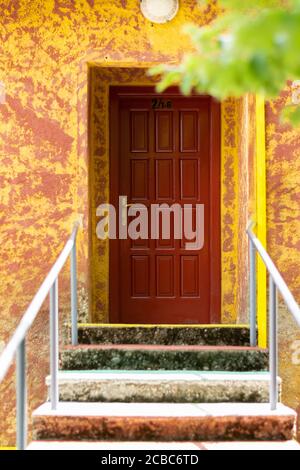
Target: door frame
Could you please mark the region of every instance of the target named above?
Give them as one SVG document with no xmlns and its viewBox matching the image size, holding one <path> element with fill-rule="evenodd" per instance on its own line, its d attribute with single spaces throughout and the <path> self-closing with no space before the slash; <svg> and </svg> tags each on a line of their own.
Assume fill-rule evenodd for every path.
<svg viewBox="0 0 300 470">
<path fill-rule="evenodd" d="M 221 206 L 220 202 L 221 196 L 221 107 L 219 102 L 213 98 L 206 95 L 193 94 L 198 98 L 209 98 L 210 104 L 210 236 L 210 310 L 209 315 L 211 324 L 218 324 L 221 320 Z M 149 97 L 158 95 L 154 86 L 110 86 L 109 95 L 109 175 L 114 175 L 114 178 L 109 177 L 109 203 L 114 205 L 114 207 L 118 207 L 119 182 L 119 141 L 114 137 L 119 134 L 119 97 Z M 113 240 L 109 239 L 109 323 L 120 323 L 120 302 L 118 294 L 113 296 L 111 286 L 113 282 L 115 292 L 120 292 L 119 257 L 119 239 Z M 178 88 L 172 87 L 160 94 L 161 96 L 176 97 L 184 97 Z M 114 278 L 110 277 L 112 272 L 114 272 Z"/>
</svg>

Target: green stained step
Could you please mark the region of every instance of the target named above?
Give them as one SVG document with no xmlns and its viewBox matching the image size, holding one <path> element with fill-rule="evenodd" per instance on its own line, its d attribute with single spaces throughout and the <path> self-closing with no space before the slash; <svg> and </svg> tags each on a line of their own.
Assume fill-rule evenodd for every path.
<svg viewBox="0 0 300 470">
<path fill-rule="evenodd" d="M 250 335 L 248 325 L 130 325 L 108 324 L 79 324 L 78 333 L 79 343 L 84 344 L 139 344 L 178 345 L 211 345 L 248 346 Z"/>
<path fill-rule="evenodd" d="M 214 371 L 256 371 L 267 370 L 268 364 L 268 354 L 266 350 L 256 348 L 244 347 L 183 346 L 136 345 L 81 345 L 76 347 L 67 347 L 61 351 L 61 368 L 65 370 L 87 370 L 100 369 L 123 370 L 191 370 Z"/>
</svg>

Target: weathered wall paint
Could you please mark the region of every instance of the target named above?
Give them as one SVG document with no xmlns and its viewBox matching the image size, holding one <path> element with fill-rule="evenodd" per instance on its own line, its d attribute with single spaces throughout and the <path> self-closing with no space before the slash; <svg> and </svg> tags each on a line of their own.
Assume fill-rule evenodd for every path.
<svg viewBox="0 0 300 470">
<path fill-rule="evenodd" d="M 267 127 L 267 204 L 268 247 L 278 266 L 296 298 L 300 301 L 300 266 L 299 261 L 300 239 L 300 193 L 299 189 L 300 177 L 300 129 L 292 129 L 289 125 L 281 123 L 280 114 L 284 106 L 291 101 L 291 88 L 287 88 L 278 99 L 271 103 L 267 103 L 266 111 Z"/>
<path fill-rule="evenodd" d="M 1 166 L 0 182 L 1 186 L 0 212 L 1 216 L 1 297 L 0 328 L 2 346 L 14 329 L 20 317 L 55 258 L 79 214 L 84 215 L 84 232 L 79 234 L 79 278 L 84 307 L 89 283 L 89 195 L 88 186 L 89 180 L 88 133 L 87 128 L 88 66 L 93 64 L 145 66 L 164 61 L 176 62 L 190 46 L 189 39 L 183 35 L 178 38 L 181 25 L 192 20 L 204 25 L 216 16 L 217 8 L 212 4 L 202 13 L 193 0 L 184 1 L 176 18 L 166 25 L 153 25 L 141 15 L 139 0 L 116 1 L 60 0 L 0 0 L 1 28 L 0 80 L 6 84 L 7 102 L 0 106 L 1 121 L 0 136 L 2 145 L 0 150 Z M 41 403 L 46 395 L 43 383 L 47 361 L 44 341 L 49 329 L 41 320 L 37 334 L 40 366 L 33 370 L 33 384 L 29 395 Z M 4 401 L 8 404 L 1 422 L 1 434 L 5 433 L 12 443 L 14 416 L 8 412 L 14 392 L 12 383 L 9 379 L 2 387 Z M 63 275 L 60 284 L 60 292 L 65 296 L 69 291 Z M 0 445 L 8 443 L 4 437 Z M 68 312 L 68 303 L 62 303 Z"/>
<path fill-rule="evenodd" d="M 188 39 L 179 33 L 181 25 L 192 20 L 200 25 L 208 23 L 219 12 L 214 4 L 201 11 L 194 0 L 182 1 L 178 16 L 167 25 L 153 25 L 140 14 L 138 0 L 111 1 L 105 0 L 0 0 L 0 33 L 1 37 L 0 78 L 6 85 L 7 101 L 0 108 L 0 158 L 1 162 L 0 185 L 0 223 L 1 268 L 0 291 L 1 304 L 0 317 L 0 345 L 4 344 L 67 237 L 73 222 L 80 214 L 84 214 L 84 231 L 79 236 L 79 277 L 84 307 L 90 280 L 88 256 L 91 251 L 89 208 L 89 181 L 91 177 L 88 147 L 88 65 L 107 66 L 147 67 L 150 63 L 165 62 L 176 62 L 190 46 Z M 300 158 L 298 149 L 300 134 L 278 124 L 278 111 L 287 98 L 286 94 L 268 108 L 268 216 L 270 249 L 299 300 L 299 270 L 297 261 L 299 254 L 299 201 L 296 184 L 299 173 Z M 232 302 L 223 312 L 224 321 L 233 321 L 239 304 L 239 296 L 235 273 L 238 269 L 237 234 L 230 228 L 239 217 L 238 182 L 233 176 L 238 170 L 239 132 L 234 124 L 240 106 L 230 100 L 223 115 L 223 130 L 226 141 L 222 152 L 228 156 L 222 180 L 225 201 L 222 210 L 222 220 L 228 228 L 222 235 L 223 263 L 228 267 L 224 273 L 223 302 Z M 46 314 L 42 313 L 34 328 L 30 341 L 30 385 L 29 394 L 31 406 L 35 407 L 45 399 L 44 378 L 48 370 L 47 345 L 48 326 Z M 1 398 L 0 445 L 14 444 L 13 385 L 12 372 L 0 389 Z M 288 403 L 295 403 L 295 386 L 285 383 L 284 396 Z M 60 285 L 62 294 L 67 294 L 68 289 L 63 275 Z M 289 345 L 283 342 L 284 349 L 289 358 Z M 285 374 L 292 369 L 287 361 Z M 63 305 L 68 312 L 68 305 L 65 301 Z M 99 157 L 99 171 L 102 164 Z"/>
<path fill-rule="evenodd" d="M 222 320 L 227 323 L 235 322 L 237 318 L 238 308 L 238 280 L 237 276 L 238 264 L 238 211 L 239 207 L 238 180 L 239 171 L 238 166 L 239 140 L 238 120 L 240 103 L 233 99 L 229 99 L 222 105 L 221 114 L 221 140 L 222 144 L 221 151 L 221 192 L 222 196 L 221 213 L 221 222 L 222 230 L 221 234 L 222 284 Z"/>
<path fill-rule="evenodd" d="M 248 238 L 246 234 L 245 228 L 248 224 L 249 218 L 255 208 L 255 192 L 253 192 L 254 182 L 254 174 L 253 165 L 254 161 L 256 124 L 255 119 L 255 100 L 253 95 L 247 95 L 239 101 L 238 120 L 240 124 L 238 127 L 239 139 L 238 172 L 238 196 L 237 233 L 238 239 L 237 243 L 238 251 L 238 259 L 237 263 L 238 269 L 238 290 L 237 288 L 239 320 L 240 322 L 247 321 L 248 317 Z"/>
<path fill-rule="evenodd" d="M 300 129 L 293 129 L 288 125 L 281 122 L 280 114 L 284 106 L 291 102 L 291 87 L 287 86 L 278 99 L 267 103 L 266 109 L 267 131 L 266 135 L 267 161 L 267 241 L 268 249 L 296 299 L 300 304 L 300 264 L 299 260 L 300 246 L 300 193 L 299 189 L 300 179 Z M 279 311 L 279 334 L 280 364 L 279 373 L 283 380 L 283 400 L 298 410 L 298 416 L 300 412 L 300 350 L 299 346 L 300 332 L 298 328 L 279 297 L 281 307 Z M 298 419 L 298 430 L 300 439 L 300 424 Z"/>
</svg>

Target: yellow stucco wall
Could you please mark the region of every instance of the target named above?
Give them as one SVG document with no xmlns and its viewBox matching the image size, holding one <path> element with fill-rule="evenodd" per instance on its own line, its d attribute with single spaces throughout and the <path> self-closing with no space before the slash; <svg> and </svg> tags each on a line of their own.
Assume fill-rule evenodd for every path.
<svg viewBox="0 0 300 470">
<path fill-rule="evenodd" d="M 73 221 L 80 215 L 84 215 L 84 231 L 80 233 L 78 246 L 80 297 L 84 309 L 90 284 L 89 255 L 89 190 L 88 115 L 88 66 L 96 65 L 147 67 L 150 63 L 177 62 L 190 47 L 189 40 L 179 32 L 184 23 L 194 21 L 199 24 L 206 24 L 218 13 L 214 4 L 201 11 L 194 0 L 182 1 L 179 13 L 173 21 L 165 25 L 153 25 L 140 14 L 139 0 L 102 1 L 84 0 L 22 0 L 14 1 L 0 0 L 1 27 L 0 79 L 6 87 L 6 103 L 0 106 L 1 122 L 0 130 L 1 188 L 0 212 L 1 216 L 1 269 L 0 292 L 1 299 L 0 322 L 1 346 L 5 343 L 58 253 L 70 231 Z M 45 396 L 44 378 L 48 371 L 47 348 L 46 338 L 48 334 L 47 304 L 34 330 L 31 355 L 34 364 L 29 395 L 32 407 L 42 402 Z M 12 370 L 0 391 L 6 406 L 0 425 L 0 433 L 5 435 L 3 445 L 14 441 L 14 433 L 11 397 L 14 393 Z M 68 285 L 64 272 L 60 281 L 60 296 L 63 311 L 68 312 Z M 230 321 L 237 311 L 233 308 L 226 311 L 226 320 Z M 223 240 L 227 247 L 231 236 L 229 232 Z M 232 145 L 228 123 L 228 149 Z M 95 281 L 101 286 L 103 279 L 99 278 Z M 34 352 L 34 348 L 39 351 L 38 357 Z M 99 161 L 100 170 L 103 162 Z"/>
<path fill-rule="evenodd" d="M 222 229 L 221 234 L 222 284 L 222 321 L 225 323 L 236 322 L 238 317 L 238 297 L 239 293 L 238 286 L 238 248 L 239 244 L 238 229 L 239 197 L 238 191 L 239 163 L 238 157 L 239 153 L 239 109 L 240 103 L 232 98 L 222 104 L 221 113 L 221 210 L 221 225 Z"/>
<path fill-rule="evenodd" d="M 266 137 L 267 165 L 266 164 L 267 184 L 267 246 L 271 255 L 296 299 L 300 305 L 300 193 L 299 189 L 300 177 L 300 130 L 282 122 L 280 114 L 284 106 L 290 103 L 292 94 L 291 83 L 286 88 L 276 100 L 267 103 L 266 110 L 266 120 L 267 124 Z M 300 331 L 279 296 L 280 307 L 279 312 L 279 342 L 280 360 L 279 373 L 283 381 L 283 400 L 298 411 L 298 417 L 300 413 Z M 300 422 L 298 418 L 298 435 L 300 440 Z"/>
<path fill-rule="evenodd" d="M 91 226 L 89 207 L 89 180 L 97 176 L 101 197 L 107 196 L 107 187 L 100 177 L 107 172 L 107 159 L 101 159 L 103 149 L 99 148 L 98 171 L 92 175 L 88 147 L 88 66 L 147 67 L 150 63 L 177 62 L 190 47 L 189 40 L 180 33 L 182 24 L 193 21 L 200 25 L 208 23 L 218 12 L 214 3 L 200 11 L 195 0 L 183 0 L 177 18 L 165 25 L 153 25 L 141 16 L 138 0 L 0 0 L 1 21 L 0 79 L 6 86 L 6 102 L 0 106 L 0 159 L 1 163 L 0 182 L 0 260 L 1 264 L 0 283 L 0 347 L 6 342 L 41 281 L 50 267 L 70 231 L 73 222 L 81 213 L 84 217 L 84 230 L 79 236 L 79 277 L 83 309 L 86 304 L 86 296 L 92 279 L 97 288 L 105 292 L 104 262 L 100 267 L 101 247 L 96 251 L 98 267 L 90 279 L 89 256 L 92 245 L 88 230 Z M 278 111 L 286 99 L 285 95 L 268 108 L 268 157 L 269 243 L 271 251 L 299 300 L 300 276 L 296 260 L 299 253 L 300 214 L 299 203 L 295 191 L 300 162 L 299 133 L 278 125 Z M 227 323 L 235 319 L 242 304 L 240 288 L 237 283 L 239 269 L 236 225 L 243 202 L 236 183 L 244 170 L 238 159 L 241 149 L 241 131 L 235 124 L 241 115 L 242 103 L 230 100 L 223 106 L 222 205 L 223 318 Z M 29 339 L 30 397 L 31 409 L 43 401 L 45 396 L 44 378 L 48 371 L 48 329 L 46 305 Z M 0 445 L 14 444 L 14 392 L 13 369 L 0 388 L 1 402 Z M 63 300 L 69 292 L 64 273 L 60 282 L 60 295 Z M 100 296 L 99 311 L 106 308 Z M 104 142 L 105 135 L 100 133 L 95 137 Z M 68 313 L 68 301 L 61 304 Z M 290 400 L 288 390 L 284 396 Z"/>
</svg>

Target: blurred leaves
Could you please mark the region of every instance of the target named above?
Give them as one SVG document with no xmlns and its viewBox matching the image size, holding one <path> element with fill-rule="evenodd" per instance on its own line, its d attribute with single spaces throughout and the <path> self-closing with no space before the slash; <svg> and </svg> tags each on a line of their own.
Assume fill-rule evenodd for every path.
<svg viewBox="0 0 300 470">
<path fill-rule="evenodd" d="M 300 124 L 300 106 L 294 105 L 290 105 L 285 108 L 282 114 L 282 118 L 283 122 L 289 122 L 293 125 L 295 126 L 299 126 Z"/>
<path fill-rule="evenodd" d="M 219 0 L 219 4 L 224 8 L 224 13 L 208 25 L 200 28 L 196 25 L 186 25 L 184 31 L 189 35 L 196 51 L 186 55 L 178 66 L 161 65 L 150 70 L 151 75 L 161 75 L 161 80 L 158 86 L 158 91 L 162 91 L 172 85 L 178 85 L 187 96 L 193 89 L 200 93 L 207 93 L 219 99 L 223 99 L 229 96 L 239 97 L 246 93 L 254 93 L 261 94 L 266 97 L 274 97 L 278 95 L 288 80 L 295 80 L 300 78 L 300 0 L 251 0 L 251 2 L 243 2 L 239 0 Z M 288 120 L 297 125 L 300 121 L 298 108 L 287 110 L 283 119 Z M 202 0 L 200 4 L 208 4 Z"/>
</svg>

